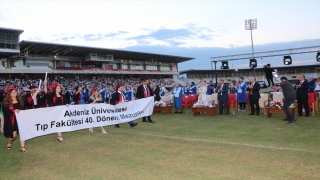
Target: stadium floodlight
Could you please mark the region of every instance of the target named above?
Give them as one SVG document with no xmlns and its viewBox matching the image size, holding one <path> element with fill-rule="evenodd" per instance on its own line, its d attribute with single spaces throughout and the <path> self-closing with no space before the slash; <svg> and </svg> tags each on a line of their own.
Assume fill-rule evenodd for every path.
<svg viewBox="0 0 320 180">
<path fill-rule="evenodd" d="M 253 69 L 257 67 L 257 60 L 253 58 L 254 59 L 250 59 L 250 63 L 249 66 L 252 70 Z"/>
<path fill-rule="evenodd" d="M 285 56 L 284 55 L 283 60 L 284 65 L 291 65 L 292 64 L 292 60 L 291 56 Z"/>
<path fill-rule="evenodd" d="M 247 19 L 249 20 L 245 20 L 245 30 L 249 30 L 251 31 L 251 35 L 252 51 L 252 57 L 254 60 L 254 52 L 253 43 L 252 30 L 257 29 L 257 19 Z"/>
<path fill-rule="evenodd" d="M 320 52 L 317 52 L 316 58 L 317 62 L 320 62 Z"/>
<path fill-rule="evenodd" d="M 222 64 L 221 69 L 229 69 L 228 62 L 229 61 L 222 61 Z"/>
</svg>

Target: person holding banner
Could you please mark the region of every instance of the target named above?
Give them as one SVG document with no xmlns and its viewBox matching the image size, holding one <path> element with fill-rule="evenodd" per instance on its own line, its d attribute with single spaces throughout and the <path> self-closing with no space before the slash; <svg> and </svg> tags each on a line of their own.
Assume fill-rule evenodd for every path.
<svg viewBox="0 0 320 180">
<path fill-rule="evenodd" d="M 89 97 L 89 102 L 87 103 L 91 104 L 102 103 L 106 104 L 106 102 L 102 100 L 102 99 L 101 95 L 99 91 L 95 89 L 92 89 L 90 93 L 91 95 L 90 99 Z M 104 127 L 101 126 L 102 133 L 105 134 L 107 133 L 104 128 Z M 90 133 L 91 132 L 95 132 L 93 130 L 93 128 L 89 128 Z"/>
<path fill-rule="evenodd" d="M 16 88 L 8 87 L 5 93 L 5 97 L 2 104 L 2 109 L 4 116 L 4 135 L 7 139 L 8 137 L 7 148 L 9 150 L 11 150 L 12 144 L 13 142 L 16 138 L 19 133 L 17 122 L 15 114 L 20 112 L 20 110 L 22 110 L 24 106 L 24 102 L 22 98 L 17 92 Z M 20 151 L 25 153 L 27 151 L 25 147 L 25 141 L 20 141 L 20 145 L 21 145 Z"/>
<path fill-rule="evenodd" d="M 114 105 L 126 102 L 129 101 L 126 98 L 125 93 L 124 95 L 125 87 L 121 86 L 122 85 L 117 85 L 116 89 L 118 90 L 114 93 L 112 95 L 110 100 L 112 105 Z M 138 125 L 138 123 L 134 123 L 131 121 L 127 122 L 129 123 L 130 127 L 136 127 L 134 126 Z M 115 126 L 116 128 L 120 128 L 119 124 L 116 124 Z"/>
<path fill-rule="evenodd" d="M 148 78 L 144 77 L 146 78 L 142 78 L 142 83 L 139 87 L 138 85 L 136 96 L 137 99 L 140 99 L 149 97 L 154 96 L 151 88 L 149 85 L 149 81 Z M 154 124 L 155 122 L 151 120 L 151 117 L 149 116 L 145 117 L 143 117 L 142 122 L 148 122 L 150 124 Z M 148 121 L 146 119 L 147 117 Z"/>
<path fill-rule="evenodd" d="M 58 83 L 53 83 L 50 88 L 51 89 L 53 90 L 53 93 L 49 94 L 49 102 L 52 103 L 48 106 L 55 106 L 66 105 L 67 107 L 70 105 L 65 103 L 65 99 L 63 95 L 62 94 L 61 89 L 62 89 L 61 85 L 56 84 Z M 57 134 L 57 140 L 60 142 L 64 142 L 64 139 L 62 138 L 62 134 L 63 133 L 59 132 Z M 44 90 L 47 95 L 47 83 L 45 80 L 44 86 Z"/>
<path fill-rule="evenodd" d="M 175 107 L 175 111 L 174 113 L 182 114 L 182 88 L 178 85 L 180 84 L 176 83 L 174 84 L 173 95 L 173 106 Z"/>
</svg>

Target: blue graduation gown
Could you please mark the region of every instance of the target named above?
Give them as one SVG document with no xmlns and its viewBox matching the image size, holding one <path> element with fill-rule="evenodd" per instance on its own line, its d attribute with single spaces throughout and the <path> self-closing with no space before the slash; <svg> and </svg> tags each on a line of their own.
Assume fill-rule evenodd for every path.
<svg viewBox="0 0 320 180">
<path fill-rule="evenodd" d="M 174 102 L 173 106 L 176 108 L 177 108 L 181 109 L 182 107 L 182 91 L 183 91 L 181 87 L 177 87 L 181 89 L 179 95 L 179 97 L 175 97 L 175 93 L 177 89 L 178 88 L 174 87 L 173 96 L 174 99 L 173 104 Z"/>
<path fill-rule="evenodd" d="M 190 94 L 197 94 L 197 89 L 196 91 L 197 87 L 196 86 L 192 86 L 190 89 Z"/>
<path fill-rule="evenodd" d="M 163 87 L 160 87 L 160 96 L 164 96 L 165 95 L 165 91 Z"/>
<path fill-rule="evenodd" d="M 207 86 L 207 90 L 206 94 L 209 95 L 213 94 L 212 93 L 211 86 L 209 83 Z"/>
<path fill-rule="evenodd" d="M 185 95 L 188 95 L 190 90 L 189 91 L 189 87 L 185 87 L 184 92 Z"/>
<path fill-rule="evenodd" d="M 246 103 L 247 102 L 246 95 L 247 84 L 243 82 L 243 83 L 240 84 L 240 86 L 238 86 L 237 91 L 237 102 L 244 103 Z"/>
<path fill-rule="evenodd" d="M 131 101 L 132 99 L 132 90 L 128 90 L 124 93 L 126 94 L 126 98 Z"/>
<path fill-rule="evenodd" d="M 102 101 L 105 102 L 106 97 L 105 99 L 106 96 L 106 92 L 107 91 L 104 90 L 100 91 L 100 94 L 102 98 Z"/>
</svg>

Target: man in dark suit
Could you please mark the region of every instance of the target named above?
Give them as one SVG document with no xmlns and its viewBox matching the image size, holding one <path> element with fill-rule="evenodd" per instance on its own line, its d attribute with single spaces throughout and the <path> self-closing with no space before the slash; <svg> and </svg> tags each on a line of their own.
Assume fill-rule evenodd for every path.
<svg viewBox="0 0 320 180">
<path fill-rule="evenodd" d="M 301 116 L 302 116 L 302 104 L 304 105 L 305 113 L 306 113 L 306 117 L 309 117 L 309 111 L 308 96 L 309 82 L 306 80 L 304 75 L 301 75 L 297 78 L 299 78 L 299 80 L 296 85 L 295 87 L 296 91 L 296 95 L 298 106 L 298 115 Z"/>
<path fill-rule="evenodd" d="M 156 83 L 152 83 L 151 88 L 152 86 L 153 93 L 155 96 L 154 100 L 155 98 L 155 101 L 160 101 L 161 100 L 160 93 L 160 88 Z"/>
<path fill-rule="evenodd" d="M 218 96 L 217 97 L 219 102 L 219 106 L 220 114 L 223 114 L 223 105 L 225 106 L 226 110 L 226 115 L 229 115 L 230 114 L 229 110 L 228 101 L 229 96 L 228 95 L 228 85 L 226 85 L 224 84 L 224 80 L 221 79 L 219 82 L 219 84 L 217 88 L 216 89 L 216 93 L 218 93 Z"/>
<path fill-rule="evenodd" d="M 149 87 L 149 82 L 148 78 L 143 78 L 142 80 L 142 84 L 139 86 L 138 86 L 136 94 L 136 98 L 140 99 L 154 96 L 153 92 L 150 86 Z M 143 117 L 142 122 L 146 122 L 150 123 L 148 124 L 154 124 L 155 122 L 151 120 L 150 116 L 145 117 Z M 147 121 L 146 118 L 147 118 L 149 120 Z"/>
<path fill-rule="evenodd" d="M 256 83 L 256 78 L 252 77 L 251 79 L 250 77 L 250 84 L 248 86 L 249 96 L 249 100 L 251 109 L 251 113 L 248 115 L 255 115 L 255 111 L 257 116 L 259 116 L 260 112 L 259 100 L 260 98 L 260 85 L 257 81 Z"/>
</svg>

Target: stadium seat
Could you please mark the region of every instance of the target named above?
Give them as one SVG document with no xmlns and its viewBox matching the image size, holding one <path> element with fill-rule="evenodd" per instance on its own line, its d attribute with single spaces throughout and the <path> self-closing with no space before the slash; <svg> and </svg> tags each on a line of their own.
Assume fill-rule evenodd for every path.
<svg viewBox="0 0 320 180">
<path fill-rule="evenodd" d="M 183 112 L 185 108 L 186 110 L 187 114 L 188 112 L 188 108 L 192 107 L 193 106 L 193 102 L 191 96 L 191 95 L 187 96 L 182 96 L 182 110 Z"/>
</svg>

